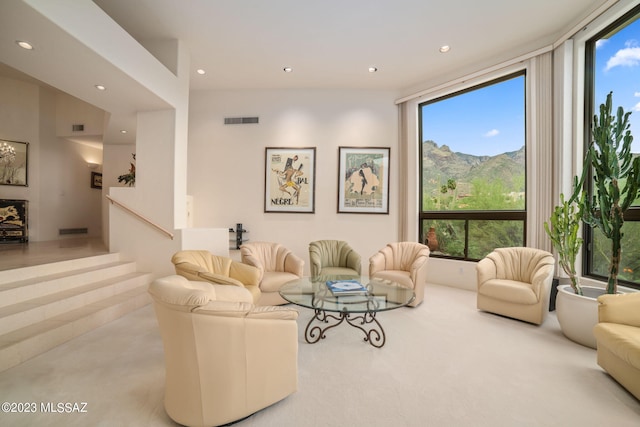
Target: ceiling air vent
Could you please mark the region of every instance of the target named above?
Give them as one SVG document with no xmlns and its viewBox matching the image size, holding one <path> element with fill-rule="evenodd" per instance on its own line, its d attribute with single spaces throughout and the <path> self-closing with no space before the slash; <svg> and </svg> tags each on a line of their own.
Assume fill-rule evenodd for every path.
<svg viewBox="0 0 640 427">
<path fill-rule="evenodd" d="M 72 131 L 76 132 L 83 131 L 84 131 L 84 125 L 82 124 L 73 124 L 72 127 Z"/>
<path fill-rule="evenodd" d="M 229 118 L 224 118 L 224 124 L 226 125 L 239 124 L 258 124 L 259 122 L 259 117 L 233 117 Z"/>
</svg>

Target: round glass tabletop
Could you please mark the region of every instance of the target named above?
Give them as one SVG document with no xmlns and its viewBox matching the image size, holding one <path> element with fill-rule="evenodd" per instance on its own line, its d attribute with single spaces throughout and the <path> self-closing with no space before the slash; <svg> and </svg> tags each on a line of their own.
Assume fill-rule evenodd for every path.
<svg viewBox="0 0 640 427">
<path fill-rule="evenodd" d="M 369 313 L 389 310 L 404 306 L 410 303 L 415 297 L 413 290 L 401 286 L 393 281 L 362 276 L 318 276 L 314 277 L 304 277 L 287 283 L 280 288 L 280 294 L 286 301 L 303 307 L 330 312 L 359 313 Z"/>
</svg>

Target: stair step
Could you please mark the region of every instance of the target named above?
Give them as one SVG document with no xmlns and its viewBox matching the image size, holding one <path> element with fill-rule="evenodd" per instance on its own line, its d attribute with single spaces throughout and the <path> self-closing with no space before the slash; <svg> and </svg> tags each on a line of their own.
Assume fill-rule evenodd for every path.
<svg viewBox="0 0 640 427">
<path fill-rule="evenodd" d="M 0 307 L 12 305 L 27 301 L 31 299 L 48 295 L 68 290 L 97 280 L 111 278 L 131 273 L 136 270 L 136 266 L 135 262 L 117 261 L 80 268 L 75 267 L 70 270 L 59 272 L 38 277 L 32 277 L 8 283 L 0 284 Z"/>
<path fill-rule="evenodd" d="M 134 272 L 127 274 L 90 283 L 62 291 L 34 298 L 8 306 L 0 307 L 0 335 L 25 326 L 57 316 L 63 313 L 120 293 L 124 291 L 148 284 L 148 274 Z"/>
<path fill-rule="evenodd" d="M 110 253 L 108 254 L 98 255 L 51 263 L 0 271 L 0 286 L 7 283 L 11 283 L 59 273 L 63 273 L 67 271 L 92 267 L 103 264 L 112 263 L 120 261 L 120 253 Z"/>
<path fill-rule="evenodd" d="M 98 301 L 90 303 L 84 306 L 13 331 L 0 335 L 0 372 L 17 365 L 37 355 L 45 352 L 69 340 L 116 319 L 151 302 L 146 286 L 136 286 L 136 287 Z M 147 275 L 146 281 L 148 284 L 150 275 Z"/>
</svg>

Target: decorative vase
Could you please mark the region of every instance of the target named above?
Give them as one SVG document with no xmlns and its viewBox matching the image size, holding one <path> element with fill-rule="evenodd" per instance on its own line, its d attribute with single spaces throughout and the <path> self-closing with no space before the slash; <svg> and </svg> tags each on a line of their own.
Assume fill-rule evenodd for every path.
<svg viewBox="0 0 640 427">
<path fill-rule="evenodd" d="M 559 285 L 556 300 L 556 309 L 558 321 L 564 335 L 571 340 L 586 347 L 596 348 L 596 340 L 593 334 L 593 328 L 598 322 L 598 308 L 597 297 L 606 293 L 605 289 L 601 288 L 586 286 L 582 286 L 583 295 L 575 294 L 571 286 L 567 285 Z"/>
<path fill-rule="evenodd" d="M 431 227 L 428 232 L 427 235 L 427 241 L 426 243 L 430 250 L 431 251 L 435 251 L 437 250 L 439 246 L 436 234 L 435 229 L 434 227 Z"/>
</svg>

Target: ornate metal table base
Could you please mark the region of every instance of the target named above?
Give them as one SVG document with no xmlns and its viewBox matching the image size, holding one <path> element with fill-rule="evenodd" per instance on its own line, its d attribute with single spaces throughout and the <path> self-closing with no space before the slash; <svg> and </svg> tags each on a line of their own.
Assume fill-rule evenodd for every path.
<svg viewBox="0 0 640 427">
<path fill-rule="evenodd" d="M 365 335 L 364 340 L 368 342 L 374 347 L 381 348 L 385 343 L 386 339 L 384 331 L 382 327 L 376 318 L 376 312 L 350 313 L 346 311 L 340 312 L 331 312 L 335 314 L 329 314 L 325 311 L 320 309 L 315 309 L 315 313 L 307 325 L 305 331 L 305 338 L 307 342 L 311 344 L 325 338 L 325 332 L 330 329 L 335 327 L 344 322 L 362 331 Z M 312 325 L 316 321 L 321 324 Z"/>
</svg>

